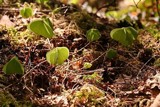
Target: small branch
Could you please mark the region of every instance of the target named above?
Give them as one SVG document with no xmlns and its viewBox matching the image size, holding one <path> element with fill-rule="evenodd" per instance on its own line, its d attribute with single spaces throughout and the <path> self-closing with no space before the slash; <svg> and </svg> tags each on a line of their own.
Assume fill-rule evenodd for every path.
<svg viewBox="0 0 160 107">
<path fill-rule="evenodd" d="M 0 12 L 4 11 L 15 12 L 19 12 L 20 10 L 21 9 L 14 8 L 4 7 L 0 7 Z M 50 10 L 38 10 L 35 12 L 40 12 L 47 13 L 52 11 Z"/>
<path fill-rule="evenodd" d="M 98 68 L 100 69 L 90 70 L 82 70 L 82 72 L 78 74 L 82 75 L 91 74 L 95 72 L 99 72 L 98 73 L 106 71 L 102 68 Z M 125 68 L 123 67 L 108 67 L 107 71 L 116 70 Z"/>
<path fill-rule="evenodd" d="M 90 42 L 88 42 L 85 46 L 80 49 L 75 53 L 70 54 L 73 55 L 74 55 L 86 48 L 89 44 L 90 46 Z"/>
<path fill-rule="evenodd" d="M 95 72 L 102 72 L 106 71 L 102 68 L 98 69 L 92 70 L 82 70 L 85 72 L 80 73 L 80 75 L 89 74 L 91 74 Z"/>
<path fill-rule="evenodd" d="M 101 9 L 106 8 L 110 6 L 117 1 L 115 0 L 114 0 L 110 3 L 102 6 L 97 9 L 96 14 L 101 10 Z"/>
<path fill-rule="evenodd" d="M 152 56 L 140 69 L 136 77 L 138 78 L 138 77 L 142 71 L 142 70 L 153 58 Z"/>
<path fill-rule="evenodd" d="M 24 78 L 31 72 L 36 68 L 40 66 L 41 65 L 47 61 L 45 60 L 41 62 L 35 66 L 31 69 L 26 71 L 26 75 L 25 73 L 22 78 Z"/>
<path fill-rule="evenodd" d="M 135 0 L 133 0 L 133 1 L 137 8 L 138 8 L 138 4 L 142 1 L 140 0 L 136 3 Z"/>
</svg>

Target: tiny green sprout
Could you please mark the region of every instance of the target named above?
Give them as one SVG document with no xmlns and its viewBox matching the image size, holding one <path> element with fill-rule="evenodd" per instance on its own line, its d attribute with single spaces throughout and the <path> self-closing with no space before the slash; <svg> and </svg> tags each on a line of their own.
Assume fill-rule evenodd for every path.
<svg viewBox="0 0 160 107">
<path fill-rule="evenodd" d="M 48 38 L 52 38 L 54 35 L 52 24 L 50 20 L 48 19 L 50 18 L 44 18 L 42 19 L 38 19 L 33 21 L 28 25 L 28 29 L 29 29 L 35 33 L 44 37 Z"/>
<path fill-rule="evenodd" d="M 113 49 L 109 49 L 106 54 L 106 57 L 110 59 L 112 59 L 116 57 L 117 55 L 117 51 Z"/>
<path fill-rule="evenodd" d="M 69 51 L 67 47 L 57 47 L 52 50 L 48 52 L 47 52 L 46 56 L 46 60 L 52 65 L 54 65 L 54 66 L 63 64 L 66 59 L 68 59 L 69 55 Z"/>
<path fill-rule="evenodd" d="M 84 69 L 88 69 L 91 68 L 92 64 L 88 62 L 85 62 L 83 66 Z"/>
<path fill-rule="evenodd" d="M 93 29 L 88 30 L 86 36 L 88 41 L 90 42 L 97 41 L 101 36 L 100 32 L 96 29 L 95 29 L 91 28 Z"/>
<path fill-rule="evenodd" d="M 20 15 L 24 18 L 28 18 L 32 16 L 33 15 L 33 11 L 31 7 L 24 7 L 24 8 L 20 10 Z"/>
<path fill-rule="evenodd" d="M 112 30 L 110 34 L 111 38 L 117 41 L 123 45 L 126 46 L 128 46 L 132 44 L 135 39 L 136 41 L 137 35 L 138 37 L 138 32 L 132 27 L 125 27 L 121 28 L 117 28 Z"/>
<path fill-rule="evenodd" d="M 59 7 L 58 7 L 54 9 L 53 12 L 55 14 L 60 12 L 61 8 Z"/>
<path fill-rule="evenodd" d="M 159 67 L 160 67 L 160 58 L 159 58 L 154 62 L 154 66 Z"/>
<path fill-rule="evenodd" d="M 22 65 L 19 61 L 17 57 L 13 57 L 9 62 L 4 65 L 3 69 L 4 73 L 9 75 L 14 74 L 23 74 L 24 73 L 24 69 Z"/>
</svg>

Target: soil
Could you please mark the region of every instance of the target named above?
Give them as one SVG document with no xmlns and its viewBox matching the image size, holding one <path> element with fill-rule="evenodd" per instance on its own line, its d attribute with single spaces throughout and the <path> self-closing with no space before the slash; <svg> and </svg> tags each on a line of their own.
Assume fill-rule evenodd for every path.
<svg viewBox="0 0 160 107">
<path fill-rule="evenodd" d="M 32 4 L 33 9 L 37 9 L 37 12 L 31 18 L 22 18 L 17 7 L 1 7 L 0 34 L 0 106 L 27 107 L 81 107 L 91 107 L 89 106 L 98 107 L 148 107 L 153 103 L 154 99 L 159 93 L 159 66 L 160 62 L 158 62 L 160 50 L 160 43 L 159 38 L 155 38 L 150 32 L 141 26 L 137 29 L 139 32 L 138 37 L 131 46 L 126 47 L 110 38 L 110 31 L 119 27 L 131 26 L 122 22 L 110 21 L 106 18 L 98 17 L 97 15 L 85 12 L 76 7 L 72 7 L 69 5 L 63 7 L 65 8 L 56 13 L 54 13 L 47 9 L 36 4 Z M 34 33 L 27 29 L 27 25 L 36 18 L 40 18 L 43 17 L 49 17 L 49 18 L 53 24 L 54 32 L 57 37 L 55 38 L 47 39 Z M 69 58 L 62 65 L 54 66 L 50 65 L 46 60 L 46 53 L 50 50 L 56 47 L 60 47 L 64 46 L 68 48 L 70 52 Z M 14 56 L 17 56 L 21 63 L 23 64 L 25 71 L 24 75 L 17 74 L 7 75 L 2 71 L 3 66 Z M 88 42 L 86 38 L 86 33 L 90 28 L 95 28 L 99 30 L 101 34 L 101 38 L 97 41 L 93 42 Z M 110 59 L 105 56 L 108 49 L 113 49 L 117 51 L 117 57 Z M 92 63 L 92 67 L 88 69 L 84 69 L 83 66 L 86 61 Z"/>
</svg>

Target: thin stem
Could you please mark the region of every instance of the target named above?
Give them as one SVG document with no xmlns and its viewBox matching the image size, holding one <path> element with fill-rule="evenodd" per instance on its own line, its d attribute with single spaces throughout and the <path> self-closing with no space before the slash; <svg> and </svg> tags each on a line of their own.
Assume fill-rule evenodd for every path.
<svg viewBox="0 0 160 107">
<path fill-rule="evenodd" d="M 156 0 L 156 7 L 159 18 L 159 24 L 160 22 L 160 11 L 158 6 L 159 4 L 159 0 Z"/>
<path fill-rule="evenodd" d="M 25 73 L 24 76 L 21 78 L 24 78 L 31 72 L 36 68 L 40 66 L 41 65 L 47 61 L 45 60 L 41 62 L 35 66 L 31 69 L 26 71 L 26 75 Z"/>
</svg>

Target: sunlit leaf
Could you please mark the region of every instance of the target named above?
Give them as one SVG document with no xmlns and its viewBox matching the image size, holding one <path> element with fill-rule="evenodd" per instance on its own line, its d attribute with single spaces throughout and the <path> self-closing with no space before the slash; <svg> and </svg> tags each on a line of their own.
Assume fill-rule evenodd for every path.
<svg viewBox="0 0 160 107">
<path fill-rule="evenodd" d="M 117 28 L 112 30 L 110 34 L 111 38 L 119 42 L 123 45 L 126 46 L 131 45 L 136 38 L 137 38 L 138 34 L 136 30 L 132 27 L 125 27 L 121 28 Z"/>
<path fill-rule="evenodd" d="M 58 65 L 63 64 L 65 60 L 69 57 L 69 51 L 67 47 L 57 47 L 52 50 L 48 52 L 47 51 L 46 57 L 47 61 L 51 64 L 54 65 Z"/>
<path fill-rule="evenodd" d="M 88 41 L 90 42 L 98 40 L 101 36 L 100 32 L 96 29 L 90 29 L 89 31 L 88 29 L 86 36 Z"/>
<path fill-rule="evenodd" d="M 52 38 L 54 36 L 53 29 L 51 22 L 48 18 L 44 18 L 46 19 L 41 19 L 32 21 L 29 25 L 28 28 L 35 33 L 39 35 L 43 36 L 47 38 Z"/>
<path fill-rule="evenodd" d="M 138 36 L 138 32 L 132 27 L 126 27 L 126 30 L 129 34 L 130 35 L 134 36 L 132 37 L 134 41 L 137 37 Z"/>
<path fill-rule="evenodd" d="M 22 17 L 27 18 L 31 17 L 33 15 L 33 11 L 32 8 L 28 7 L 26 7 L 20 10 L 20 15 L 21 13 Z"/>
<path fill-rule="evenodd" d="M 24 73 L 24 69 L 22 65 L 19 61 L 17 57 L 13 57 L 9 62 L 4 65 L 3 70 L 5 74 L 10 74 L 8 75 L 13 74 L 23 74 Z"/>
<path fill-rule="evenodd" d="M 120 28 L 115 28 L 117 29 L 113 29 L 110 34 L 112 39 L 116 40 L 117 41 L 125 41 L 126 39 L 126 35 L 124 31 L 124 29 Z"/>
<path fill-rule="evenodd" d="M 109 11 L 106 13 L 106 17 L 111 18 L 118 18 L 118 12 L 116 11 Z"/>
</svg>

